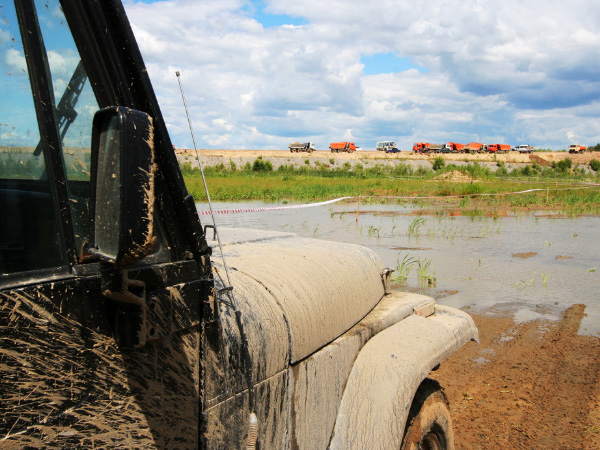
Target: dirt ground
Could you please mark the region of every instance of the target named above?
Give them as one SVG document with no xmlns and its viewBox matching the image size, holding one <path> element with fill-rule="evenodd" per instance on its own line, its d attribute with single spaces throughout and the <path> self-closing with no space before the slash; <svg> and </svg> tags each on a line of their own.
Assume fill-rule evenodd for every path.
<svg viewBox="0 0 600 450">
<path fill-rule="evenodd" d="M 561 321 L 537 321 L 516 325 L 507 317 L 473 315 L 480 332 L 480 344 L 470 343 L 445 361 L 433 376 L 444 386 L 450 405 L 454 425 L 456 449 L 600 449 L 600 339 L 576 334 L 585 311 L 584 305 L 574 305 L 565 312 Z"/>
<path fill-rule="evenodd" d="M 328 151 L 316 151 L 310 154 L 306 152 L 295 153 L 285 150 L 213 150 L 199 149 L 200 156 L 209 156 L 229 158 L 244 156 L 243 157 L 255 158 L 259 156 L 266 158 L 284 157 L 289 158 L 313 158 L 355 160 L 367 159 L 372 160 L 428 160 L 441 156 L 448 161 L 466 161 L 491 162 L 520 163 L 537 162 L 541 164 L 548 164 L 568 157 L 576 164 L 588 164 L 593 159 L 600 159 L 600 155 L 598 152 L 579 154 L 570 154 L 566 152 L 538 152 L 530 154 L 522 154 L 515 152 L 503 154 L 435 154 L 425 155 L 415 154 L 411 151 L 405 151 L 387 154 L 380 151 L 359 151 L 351 153 L 332 153 Z M 175 153 L 179 156 L 195 156 L 195 151 L 187 149 L 177 149 Z"/>
</svg>

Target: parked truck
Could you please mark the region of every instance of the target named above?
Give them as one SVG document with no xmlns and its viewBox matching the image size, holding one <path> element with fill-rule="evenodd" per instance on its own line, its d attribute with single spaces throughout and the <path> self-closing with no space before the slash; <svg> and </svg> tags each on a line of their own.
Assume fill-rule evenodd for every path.
<svg viewBox="0 0 600 450">
<path fill-rule="evenodd" d="M 418 142 L 420 143 L 415 143 L 413 146 L 413 151 L 416 153 L 424 154 L 433 153 L 439 153 L 441 149 L 444 146 L 441 144 L 436 144 L 426 143 Z"/>
<path fill-rule="evenodd" d="M 339 152 L 355 152 L 357 148 L 354 143 L 355 142 L 338 142 L 334 143 L 331 143 L 329 147 L 331 151 L 336 153 Z"/>
<path fill-rule="evenodd" d="M 587 147 L 585 146 L 573 144 L 569 145 L 569 153 L 584 153 L 587 149 Z"/>
<path fill-rule="evenodd" d="M 478 334 L 471 318 L 464 312 L 440 305 L 427 296 L 390 290 L 390 273 L 374 252 L 360 246 L 298 237 L 291 233 L 203 227 L 192 196 L 187 191 L 159 105 L 123 7 L 118 0 L 50 0 L 41 3 L 19 0 L 2 2 L 3 28 L 9 38 L 0 42 L 2 52 L 10 48 L 23 63 L 18 72 L 0 74 L 0 113 L 15 135 L 0 144 L 2 161 L 17 155 L 24 164 L 0 165 L 0 377 L 0 440 L 3 448 L 258 448 L 263 449 L 454 448 L 449 408 L 439 385 L 427 376 L 448 356 Z M 54 78 L 69 80 L 61 95 Z"/>
<path fill-rule="evenodd" d="M 441 153 L 464 153 L 465 149 L 465 145 L 459 143 L 449 142 L 445 144 L 444 144 L 440 150 Z"/>
<path fill-rule="evenodd" d="M 316 150 L 316 148 L 315 143 L 311 142 L 300 143 L 300 142 L 289 143 L 289 148 L 291 152 L 307 152 L 311 153 Z"/>
<path fill-rule="evenodd" d="M 485 146 L 488 153 L 507 153 L 511 150 L 511 146 L 507 144 L 489 144 Z"/>
<path fill-rule="evenodd" d="M 465 152 L 472 153 L 482 153 L 484 150 L 484 144 L 481 143 L 471 142 L 465 145 Z"/>
</svg>

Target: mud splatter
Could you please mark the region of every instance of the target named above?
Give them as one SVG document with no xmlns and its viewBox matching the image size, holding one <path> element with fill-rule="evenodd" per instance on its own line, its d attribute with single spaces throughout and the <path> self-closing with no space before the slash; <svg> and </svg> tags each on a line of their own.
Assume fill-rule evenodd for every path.
<svg viewBox="0 0 600 450">
<path fill-rule="evenodd" d="M 537 255 L 537 252 L 524 252 L 522 253 L 512 253 L 512 257 L 514 258 L 518 258 L 525 259 L 530 258 Z"/>
</svg>

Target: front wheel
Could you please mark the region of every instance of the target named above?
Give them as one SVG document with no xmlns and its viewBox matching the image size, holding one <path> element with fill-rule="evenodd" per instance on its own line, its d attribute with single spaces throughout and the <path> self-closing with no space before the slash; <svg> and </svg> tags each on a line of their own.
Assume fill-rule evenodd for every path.
<svg viewBox="0 0 600 450">
<path fill-rule="evenodd" d="M 454 436 L 448 403 L 446 398 L 437 382 L 426 378 L 419 388 L 412 404 L 407 421 L 401 450 L 454 450 Z"/>
</svg>

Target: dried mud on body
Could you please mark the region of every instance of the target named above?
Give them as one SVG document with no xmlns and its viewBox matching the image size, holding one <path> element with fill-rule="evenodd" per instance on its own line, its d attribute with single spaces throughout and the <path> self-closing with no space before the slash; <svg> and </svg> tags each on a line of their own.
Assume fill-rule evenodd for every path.
<svg viewBox="0 0 600 450">
<path fill-rule="evenodd" d="M 600 338 L 578 335 L 579 324 L 584 314 L 585 305 L 573 305 L 558 322 L 536 321 L 517 325 L 508 317 L 472 315 L 480 331 L 481 344 L 470 343 L 446 360 L 432 377 L 440 381 L 449 400 L 454 425 L 456 449 L 600 449 Z"/>
</svg>

